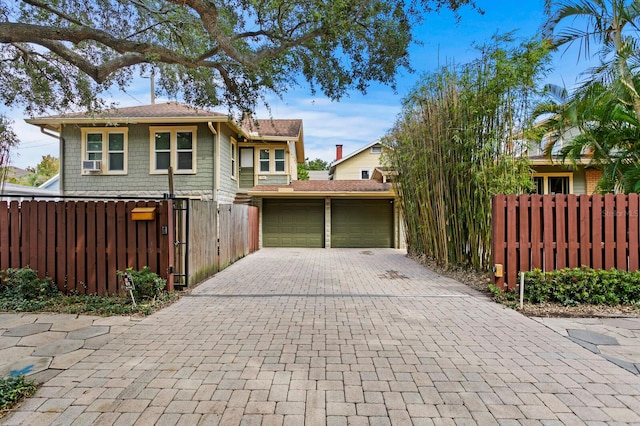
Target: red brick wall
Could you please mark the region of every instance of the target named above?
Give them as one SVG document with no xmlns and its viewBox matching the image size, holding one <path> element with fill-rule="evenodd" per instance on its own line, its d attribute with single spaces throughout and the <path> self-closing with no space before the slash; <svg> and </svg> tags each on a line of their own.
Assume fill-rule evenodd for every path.
<svg viewBox="0 0 640 426">
<path fill-rule="evenodd" d="M 595 190 L 598 182 L 602 175 L 602 171 L 595 169 L 585 169 L 586 190 L 586 194 L 590 195 L 595 193 Z"/>
</svg>

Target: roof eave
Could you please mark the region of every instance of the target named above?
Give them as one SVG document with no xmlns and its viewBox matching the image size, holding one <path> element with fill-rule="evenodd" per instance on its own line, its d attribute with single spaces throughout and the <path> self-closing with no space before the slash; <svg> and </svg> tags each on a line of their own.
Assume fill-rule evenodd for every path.
<svg viewBox="0 0 640 426">
<path fill-rule="evenodd" d="M 530 164 L 534 166 L 561 166 L 570 167 L 574 165 L 588 165 L 591 163 L 591 159 L 585 158 L 578 159 L 576 160 L 572 160 L 568 162 L 563 162 L 557 159 L 542 158 L 540 159 L 530 159 Z"/>
<path fill-rule="evenodd" d="M 338 198 L 342 197 L 355 198 L 396 198 L 395 190 L 391 189 L 387 191 L 252 191 L 248 191 L 248 195 L 253 197 L 268 198 L 322 198 L 329 197 Z"/>
<path fill-rule="evenodd" d="M 42 125 L 51 126 L 66 124 L 134 124 L 141 123 L 145 124 L 162 122 L 179 123 L 193 123 L 216 122 L 224 122 L 239 126 L 235 122 L 227 117 L 221 117 L 215 116 L 213 117 L 93 117 L 79 118 L 75 117 L 63 118 L 41 118 L 25 119 L 26 122 L 33 125 L 42 126 Z"/>
</svg>

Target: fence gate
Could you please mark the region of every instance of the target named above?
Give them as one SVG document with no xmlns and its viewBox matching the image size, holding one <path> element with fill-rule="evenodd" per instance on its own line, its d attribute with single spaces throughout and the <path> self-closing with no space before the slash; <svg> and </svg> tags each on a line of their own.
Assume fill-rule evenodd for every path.
<svg viewBox="0 0 640 426">
<path fill-rule="evenodd" d="M 189 280 L 189 225 L 189 199 L 173 199 L 173 215 L 175 227 L 174 243 L 174 262 L 173 269 L 174 285 L 184 287 L 188 286 Z"/>
</svg>

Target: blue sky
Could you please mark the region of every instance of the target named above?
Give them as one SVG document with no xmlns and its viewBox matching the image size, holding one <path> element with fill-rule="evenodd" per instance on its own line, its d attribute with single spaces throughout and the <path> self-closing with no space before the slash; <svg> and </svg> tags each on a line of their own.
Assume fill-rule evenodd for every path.
<svg viewBox="0 0 640 426">
<path fill-rule="evenodd" d="M 373 85 L 365 96 L 354 91 L 337 103 L 319 96 L 312 97 L 307 86 L 291 89 L 282 99 L 270 98 L 271 115 L 275 118 L 299 118 L 303 120 L 306 156 L 311 159 L 319 158 L 331 162 L 335 157 L 335 144 L 343 144 L 345 155 L 383 136 L 392 127 L 401 108 L 401 101 L 420 78 L 421 74 L 436 70 L 438 66 L 450 62 L 465 63 L 478 56 L 472 44 L 481 44 L 489 40 L 493 34 L 514 31 L 517 37 L 529 38 L 538 33 L 543 20 L 543 0 L 500 1 L 478 0 L 478 5 L 486 12 L 483 16 L 468 8 L 461 10 L 461 19 L 458 24 L 449 11 L 427 15 L 420 28 L 415 28 L 414 38 L 422 44 L 413 46 L 411 50 L 411 63 L 416 72 L 412 74 L 403 71 L 398 77 L 397 93 L 385 86 Z M 21 145 L 12 152 L 12 165 L 19 167 L 34 166 L 47 154 L 58 156 L 58 141 L 40 133 L 38 128 L 24 123 L 21 109 L 4 111 L 15 123 L 15 129 L 21 140 Z M 587 66 L 577 62 L 577 54 L 569 51 L 563 55 L 556 53 L 553 58 L 553 70 L 546 79 L 546 83 L 573 85 L 581 70 Z M 114 94 L 114 99 L 121 106 L 141 105 L 150 103 L 148 79 L 133 87 L 126 93 Z M 263 108 L 258 111 L 258 118 L 269 118 L 269 113 Z M 156 99 L 161 102 L 167 99 Z"/>
</svg>

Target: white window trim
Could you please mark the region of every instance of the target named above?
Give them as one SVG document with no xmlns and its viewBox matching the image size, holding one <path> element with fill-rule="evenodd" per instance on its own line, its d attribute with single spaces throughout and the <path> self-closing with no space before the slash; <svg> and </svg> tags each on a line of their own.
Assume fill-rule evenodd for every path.
<svg viewBox="0 0 640 426">
<path fill-rule="evenodd" d="M 254 161 L 258 162 L 256 170 L 257 170 L 259 175 L 287 175 L 288 165 L 289 164 L 288 151 L 286 147 L 273 147 L 265 148 L 257 147 L 258 151 Z M 275 150 L 284 150 L 284 171 L 277 171 L 275 166 L 276 162 L 275 157 Z M 260 151 L 265 150 L 269 151 L 269 171 L 262 171 L 260 167 L 261 166 L 260 155 Z"/>
<path fill-rule="evenodd" d="M 370 180 L 372 177 L 372 169 L 370 168 L 360 168 L 359 171 L 359 180 Z M 362 173 L 363 171 L 367 171 L 369 176 L 369 178 L 367 179 L 363 179 L 362 177 Z"/>
<path fill-rule="evenodd" d="M 237 158 L 239 153 L 237 147 L 237 142 L 235 138 L 230 138 L 231 151 L 230 154 L 231 176 L 231 180 L 237 180 L 238 172 L 238 158 Z"/>
<path fill-rule="evenodd" d="M 93 175 L 97 174 L 102 175 L 128 175 L 128 128 L 124 127 L 81 127 L 81 160 L 87 160 L 87 134 L 102 134 L 102 149 L 101 172 L 87 172 L 83 170 L 81 164 L 81 175 Z M 110 171 L 109 168 L 108 134 L 124 134 L 124 149 L 123 170 Z"/>
<path fill-rule="evenodd" d="M 543 177 L 543 195 L 549 195 L 548 180 L 549 177 L 569 177 L 569 194 L 574 194 L 573 179 L 573 173 L 561 173 L 556 172 L 552 173 L 532 173 L 532 177 Z"/>
<path fill-rule="evenodd" d="M 167 174 L 169 170 L 156 170 L 155 165 L 156 158 L 155 155 L 155 136 L 156 132 L 166 132 L 170 133 L 170 165 L 173 169 L 173 174 L 196 174 L 197 170 L 197 126 L 149 126 L 150 143 L 149 146 L 150 151 L 149 158 L 149 174 Z M 187 170 L 177 170 L 177 133 L 183 131 L 192 133 L 192 168 Z"/>
<path fill-rule="evenodd" d="M 287 152 L 286 148 L 273 148 L 272 151 L 273 155 L 272 168 L 273 171 L 272 174 L 282 175 L 283 174 L 287 174 Z M 277 171 L 276 168 L 276 155 L 275 155 L 277 150 L 282 150 L 283 152 L 283 160 L 279 160 L 284 162 L 284 166 L 282 171 Z"/>
<path fill-rule="evenodd" d="M 370 153 L 373 154 L 381 154 L 382 152 L 382 146 L 378 145 L 376 146 L 372 146 L 370 149 Z"/>
<path fill-rule="evenodd" d="M 273 156 L 272 150 L 268 148 L 259 148 L 258 151 L 256 158 L 257 162 L 257 170 L 258 174 L 271 174 L 273 168 L 272 164 Z M 267 171 L 263 171 L 261 166 L 262 166 L 264 160 L 260 157 L 262 150 L 267 151 L 268 151 L 269 155 L 268 162 L 268 169 Z"/>
</svg>

